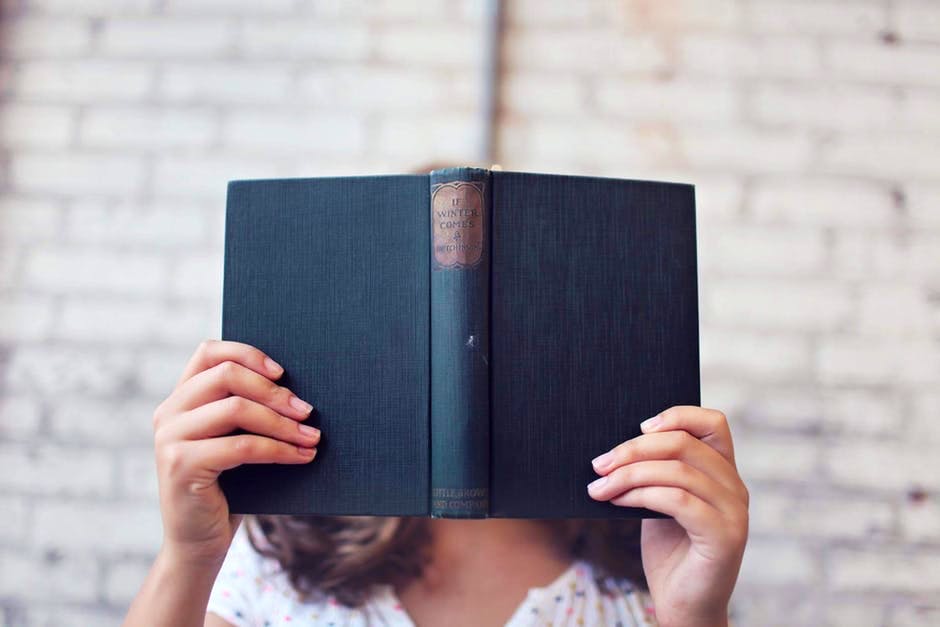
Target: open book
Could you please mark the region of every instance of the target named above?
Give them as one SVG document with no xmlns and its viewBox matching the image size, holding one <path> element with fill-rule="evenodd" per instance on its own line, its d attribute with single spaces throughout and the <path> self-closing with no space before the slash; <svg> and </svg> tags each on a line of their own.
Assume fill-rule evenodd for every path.
<svg viewBox="0 0 940 627">
<path fill-rule="evenodd" d="M 226 214 L 222 338 L 256 345 L 286 368 L 279 382 L 316 407 L 308 421 L 323 431 L 316 458 L 306 465 L 247 465 L 224 472 L 219 480 L 234 513 L 466 517 L 623 517 L 656 515 L 591 499 L 585 486 L 596 477 L 590 459 L 639 434 L 639 423 L 671 405 L 700 405 L 698 310 L 694 188 L 686 184 L 450 167 L 425 174 L 233 181 L 229 184 Z"/>
</svg>

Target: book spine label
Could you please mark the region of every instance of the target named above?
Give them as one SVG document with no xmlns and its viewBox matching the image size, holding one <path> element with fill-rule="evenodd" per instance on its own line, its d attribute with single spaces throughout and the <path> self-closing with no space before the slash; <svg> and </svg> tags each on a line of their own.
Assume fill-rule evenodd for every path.
<svg viewBox="0 0 940 627">
<path fill-rule="evenodd" d="M 489 512 L 490 395 L 489 390 L 490 233 L 492 204 L 489 170 L 475 168 L 446 168 L 430 172 L 431 248 L 430 420 L 431 442 L 430 512 L 432 517 L 451 518 L 484 518 Z"/>
</svg>

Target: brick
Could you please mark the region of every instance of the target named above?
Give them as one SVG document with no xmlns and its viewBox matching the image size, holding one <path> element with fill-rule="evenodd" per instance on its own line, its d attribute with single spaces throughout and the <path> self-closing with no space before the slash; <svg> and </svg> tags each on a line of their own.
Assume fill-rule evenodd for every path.
<svg viewBox="0 0 940 627">
<path fill-rule="evenodd" d="M 622 3 L 584 3 L 589 5 L 595 4 L 602 23 L 611 23 L 620 28 L 640 32 L 656 31 L 674 37 L 677 32 L 681 34 L 687 31 L 714 30 L 728 30 L 741 26 L 743 13 L 742 4 L 733 0 L 676 0 L 669 2 L 655 2 L 645 1 Z M 582 4 L 580 3 L 558 3 L 562 4 Z"/>
<path fill-rule="evenodd" d="M 176 156 L 159 156 L 156 160 L 153 176 L 152 185 L 155 194 L 163 204 L 169 199 L 182 199 L 190 203 L 195 198 L 209 200 L 221 203 L 225 197 L 228 181 L 239 179 L 262 178 L 275 178 L 291 175 L 291 170 L 280 161 L 264 156 L 246 157 L 238 157 L 226 155 L 215 155 L 199 156 L 180 155 Z M 311 171 L 316 171 L 315 166 L 308 161 Z"/>
<path fill-rule="evenodd" d="M 708 122 L 736 120 L 740 115 L 741 96 L 738 87 L 731 82 L 669 79 L 651 80 L 624 80 L 618 77 L 610 78 L 599 78 L 594 94 L 599 112 L 623 118 L 632 121 L 652 119 L 656 120 Z M 577 114 L 580 103 L 569 109 L 572 114 Z"/>
<path fill-rule="evenodd" d="M 928 496 L 924 501 L 907 501 L 899 507 L 899 524 L 902 536 L 906 542 L 936 544 L 940 543 L 940 505 L 935 496 Z"/>
<path fill-rule="evenodd" d="M 740 474 L 744 481 L 753 488 L 753 483 L 764 480 L 808 483 L 818 480 L 820 452 L 820 445 L 808 438 L 796 436 L 786 436 L 781 434 L 770 436 L 753 434 L 739 429 L 735 437 L 735 457 Z M 786 460 L 786 470 L 781 472 L 780 460 Z"/>
<path fill-rule="evenodd" d="M 800 496 L 776 494 L 763 490 L 754 490 L 752 494 L 749 510 L 751 527 L 765 533 L 774 533 L 791 539 L 802 538 L 822 538 L 836 540 L 869 540 L 891 536 L 893 531 L 894 517 L 891 502 L 830 494 Z"/>
<path fill-rule="evenodd" d="M 383 28 L 376 35 L 373 43 L 377 59 L 393 64 L 414 64 L 420 66 L 462 69 L 470 69 L 479 66 L 481 57 L 477 52 L 482 45 L 481 35 L 474 29 L 442 23 L 433 29 L 403 25 Z"/>
<path fill-rule="evenodd" d="M 897 126 L 899 108 L 897 99 L 887 88 L 850 85 L 836 83 L 830 84 L 809 83 L 804 85 L 782 84 L 768 84 L 758 86 L 753 93 L 751 103 L 754 116 L 758 121 L 771 125 L 791 127 L 807 127 L 829 130 L 863 131 L 873 128 L 893 128 Z"/>
<path fill-rule="evenodd" d="M 39 341 L 48 338 L 51 334 L 55 318 L 54 307 L 52 300 L 47 298 L 23 296 L 15 298 L 0 296 L 0 341 L 12 343 L 19 342 Z"/>
<path fill-rule="evenodd" d="M 287 116 L 273 116 L 266 112 L 245 111 L 229 114 L 223 121 L 223 144 L 242 149 L 275 150 L 281 153 L 285 151 L 309 151 L 314 145 L 321 155 L 352 155 L 364 152 L 365 130 L 362 119 L 356 116 L 344 114 L 302 114 Z"/>
<path fill-rule="evenodd" d="M 16 471 L 0 473 L 0 489 L 13 493 L 64 496 L 75 495 L 98 496 L 110 493 L 113 487 L 112 474 L 113 462 L 109 453 L 98 450 L 79 450 L 66 447 L 45 445 L 29 446 L 17 444 L 3 443 L 0 447 L 0 466 Z"/>
<path fill-rule="evenodd" d="M 910 414 L 906 416 L 904 427 L 905 431 L 909 433 L 911 441 L 924 442 L 940 442 L 940 423 L 936 419 L 940 412 L 940 391 L 928 389 L 914 395 Z"/>
<path fill-rule="evenodd" d="M 165 249 L 196 246 L 206 243 L 210 237 L 210 216 L 206 208 L 196 204 L 176 202 L 141 207 L 139 203 L 122 202 L 116 205 L 99 201 L 90 200 L 71 204 L 65 214 L 65 239 L 70 242 L 85 245 L 91 244 L 112 247 L 127 245 Z"/>
<path fill-rule="evenodd" d="M 935 2 L 923 1 L 903 1 L 893 8 L 899 36 L 905 41 L 918 41 L 937 44 L 940 40 L 940 13 Z"/>
<path fill-rule="evenodd" d="M 112 251 L 98 251 L 88 248 L 36 248 L 28 255 L 24 270 L 25 281 L 33 287 L 56 293 L 86 293 L 91 291 L 105 293 L 151 295 L 158 294 L 167 283 L 168 269 L 164 259 L 158 255 Z"/>
<path fill-rule="evenodd" d="M 21 253 L 9 246 L 0 247 L 0 288 L 8 288 L 13 285 L 18 276 L 21 263 Z"/>
<path fill-rule="evenodd" d="M 58 550 L 85 556 L 127 554 L 151 556 L 159 549 L 162 533 L 158 503 L 132 503 L 85 501 L 80 504 L 60 501 L 45 501 L 37 506 L 35 513 L 35 531 L 38 547 L 47 550 Z M 68 533 L 64 533 L 63 523 L 68 520 Z"/>
<path fill-rule="evenodd" d="M 870 133 L 863 135 L 842 136 L 824 145 L 821 151 L 820 163 L 822 171 L 845 175 L 877 177 L 893 176 L 917 180 L 928 180 L 937 176 L 937 169 L 934 164 L 940 160 L 940 148 L 936 142 L 920 133 Z"/>
<path fill-rule="evenodd" d="M 143 500 L 147 502 L 158 502 L 158 479 L 153 448 L 149 448 L 129 449 L 121 453 L 118 464 L 120 474 L 119 487 L 119 492 L 122 498 L 130 500 Z"/>
<path fill-rule="evenodd" d="M 901 340 L 895 341 L 879 338 L 833 337 L 823 339 L 817 354 L 816 365 L 821 380 L 826 383 L 839 384 L 885 384 L 894 383 L 917 384 L 935 384 L 940 366 L 940 348 L 919 340 Z"/>
<path fill-rule="evenodd" d="M 838 485 L 884 491 L 908 490 L 920 487 L 930 490 L 940 488 L 940 461 L 932 451 L 909 442 L 860 440 L 856 441 L 843 440 L 834 444 L 823 458 L 824 465 L 833 483 Z"/>
<path fill-rule="evenodd" d="M 112 564 L 106 568 L 104 580 L 104 597 L 107 602 L 115 606 L 126 607 L 130 605 L 140 588 L 151 568 L 151 562 L 139 560 L 123 560 Z"/>
<path fill-rule="evenodd" d="M 821 426 L 827 432 L 841 435 L 872 436 L 895 436 L 908 426 L 904 424 L 910 419 L 905 414 L 901 395 L 887 393 L 883 391 L 874 391 L 849 388 L 830 389 L 822 394 L 821 400 L 823 407 Z"/>
<path fill-rule="evenodd" d="M 204 335 L 200 332 L 212 310 L 204 306 L 152 300 L 133 301 L 117 298 L 98 297 L 93 299 L 87 298 L 68 298 L 64 302 L 55 334 L 58 339 L 64 341 L 76 340 L 85 342 L 130 343 L 162 343 L 189 346 L 197 344 Z"/>
<path fill-rule="evenodd" d="M 685 74 L 731 78 L 814 78 L 822 73 L 822 62 L 815 43 L 810 38 L 790 36 L 752 36 L 740 37 L 712 34 L 686 36 L 677 42 L 679 64 Z"/>
<path fill-rule="evenodd" d="M 477 154 L 478 128 L 476 116 L 451 114 L 438 116 L 424 121 L 411 116 L 388 116 L 380 123 L 375 140 L 377 149 L 383 153 L 401 160 L 426 161 L 430 158 L 461 163 L 467 161 L 467 155 Z"/>
<path fill-rule="evenodd" d="M 794 33 L 813 33 L 839 35 L 875 34 L 885 27 L 886 11 L 880 3 L 869 0 L 865 0 L 848 3 L 835 0 L 762 0 L 749 5 L 749 27 L 758 32 L 789 34 Z"/>
<path fill-rule="evenodd" d="M 654 36 L 647 34 L 625 37 L 611 29 L 569 29 L 561 30 L 515 29 L 509 28 L 504 43 L 504 62 L 508 67 L 524 70 L 531 69 L 557 73 L 575 72 L 586 75 L 621 72 L 653 74 L 666 71 L 670 66 L 667 55 Z"/>
<path fill-rule="evenodd" d="M 257 60 L 270 59 L 308 59 L 346 61 L 360 61 L 366 58 L 374 44 L 367 28 L 362 24 L 325 23 L 320 20 L 288 18 L 284 19 L 257 19 L 243 22 L 238 37 L 237 48 L 241 54 Z"/>
<path fill-rule="evenodd" d="M 694 181 L 697 219 L 706 224 L 719 221 L 726 221 L 733 220 L 740 215 L 743 203 L 743 184 L 738 177 L 731 175 L 699 175 L 689 179 Z"/>
<path fill-rule="evenodd" d="M 21 440 L 37 436 L 42 422 L 42 411 L 38 400 L 25 395 L 6 395 L 0 399 L 0 439 L 7 440 Z"/>
<path fill-rule="evenodd" d="M 753 586 L 744 581 L 740 580 L 732 598 L 730 612 L 730 625 L 780 625 L 780 618 L 785 617 L 787 626 L 811 626 L 816 622 L 820 610 L 821 600 L 808 589 L 789 586 Z"/>
<path fill-rule="evenodd" d="M 436 113 L 445 106 L 454 110 L 474 111 L 479 101 L 478 91 L 474 86 L 467 84 L 465 76 L 443 75 L 431 69 L 392 66 L 375 68 L 366 67 L 352 74 L 339 67 L 319 67 L 304 72 L 299 76 L 296 94 L 304 101 L 326 109 L 340 109 L 344 111 L 399 112 L 432 111 Z"/>
<path fill-rule="evenodd" d="M 810 346 L 806 339 L 800 336 L 776 333 L 737 331 L 720 331 L 706 326 L 701 333 L 700 349 L 702 370 L 710 376 L 733 375 L 756 381 L 783 380 L 801 380 L 806 378 L 811 364 L 811 353 Z"/>
<path fill-rule="evenodd" d="M 805 277 L 815 276 L 824 268 L 826 261 L 826 244 L 821 231 L 809 228 L 787 228 L 756 226 L 737 226 L 724 225 L 699 229 L 699 264 L 703 270 L 722 276 Z"/>
<path fill-rule="evenodd" d="M 888 624 L 893 625 L 895 623 L 889 623 L 886 618 L 888 608 L 886 603 L 853 598 L 848 601 L 834 601 L 827 604 L 824 611 L 825 625 L 851 625 L 855 627 L 883 627 Z"/>
<path fill-rule="evenodd" d="M 84 113 L 79 130 L 79 143 L 84 146 L 115 148 L 134 148 L 150 150 L 179 147 L 206 147 L 214 140 L 216 132 L 216 123 L 213 114 L 205 111 L 158 109 L 154 110 L 130 108 L 91 108 Z"/>
<path fill-rule="evenodd" d="M 76 445 L 96 444 L 101 445 L 118 445 L 122 448 L 128 445 L 142 446 L 151 444 L 153 436 L 152 429 L 152 415 L 158 404 L 157 400 L 131 398 L 121 399 L 92 398 L 66 395 L 61 402 L 53 403 L 49 409 L 49 436 L 54 441 Z"/>
<path fill-rule="evenodd" d="M 54 346 L 39 345 L 26 347 L 21 346 L 12 351 L 3 373 L 5 380 L 6 392 L 32 392 L 51 398 L 73 393 L 80 393 L 84 395 L 124 395 L 133 392 L 135 355 L 131 352 L 108 349 L 91 349 L 58 345 Z"/>
<path fill-rule="evenodd" d="M 746 422 L 748 426 L 756 430 L 788 431 L 808 435 L 818 432 L 824 424 L 823 404 L 819 394 L 802 386 L 788 386 L 786 387 L 762 388 L 758 395 L 744 394 L 738 402 L 738 413 L 741 420 Z"/>
<path fill-rule="evenodd" d="M 765 130 L 749 130 L 736 126 L 730 127 L 711 126 L 700 128 L 690 128 L 676 134 L 674 159 L 684 165 L 710 171 L 726 172 L 731 171 L 753 174 L 802 172 L 811 162 L 813 147 L 808 135 L 791 131 Z"/>
<path fill-rule="evenodd" d="M 855 308 L 849 287 L 838 282 L 808 279 L 761 279 L 733 279 L 712 281 L 701 287 L 704 314 L 710 322 L 727 327 L 791 331 L 810 330 L 830 331 L 845 328 Z"/>
<path fill-rule="evenodd" d="M 95 153 L 42 154 L 20 152 L 11 157 L 9 178 L 14 189 L 21 192 L 47 192 L 72 196 L 102 194 L 128 194 L 139 190 L 143 184 L 144 169 L 139 156 L 108 156 Z"/>
<path fill-rule="evenodd" d="M 162 73 L 158 94 L 169 101 L 201 104 L 210 103 L 268 103 L 275 104 L 282 103 L 292 92 L 293 81 L 291 69 L 283 64 L 240 61 L 236 63 L 203 63 L 169 64 Z"/>
<path fill-rule="evenodd" d="M 98 569 L 95 561 L 69 554 L 42 554 L 7 551 L 0 553 L 0 597 L 8 598 L 13 597 L 34 602 L 39 606 L 48 603 L 51 598 L 59 602 L 70 602 L 89 603 L 96 600 L 97 575 Z M 64 533 L 67 529 L 63 523 L 65 519 L 59 519 L 59 533 Z"/>
<path fill-rule="evenodd" d="M 502 105 L 514 114 L 529 115 L 571 115 L 582 109 L 586 104 L 587 94 L 584 83 L 575 76 L 561 76 L 549 73 L 517 72 L 505 77 Z"/>
<path fill-rule="evenodd" d="M 811 584 L 820 580 L 819 568 L 812 552 L 798 543 L 783 541 L 772 542 L 751 539 L 745 551 L 739 580 L 747 585 L 759 584 L 769 585 Z M 774 568 L 767 568 L 772 563 Z"/>
<path fill-rule="evenodd" d="M 176 260 L 171 281 L 174 296 L 185 298 L 210 299 L 217 302 L 222 283 L 223 271 L 223 255 L 220 249 L 178 256 Z"/>
<path fill-rule="evenodd" d="M 56 203 L 50 200 L 5 195 L 0 201 L 0 220 L 2 224 L 0 231 L 0 237 L 4 240 L 20 242 L 46 241 L 55 239 L 58 235 L 61 212 Z"/>
<path fill-rule="evenodd" d="M 927 550 L 916 553 L 905 551 L 834 549 L 830 555 L 829 566 L 832 584 L 835 591 L 867 590 L 917 592 L 928 592 L 935 593 L 940 591 L 940 551 L 931 551 Z"/>
<path fill-rule="evenodd" d="M 898 283 L 882 284 L 872 282 L 862 288 L 858 310 L 858 333 L 883 337 L 920 337 L 926 339 L 934 332 L 940 332 L 940 320 L 936 305 L 931 303 L 930 294 L 927 288 L 919 285 Z"/>
<path fill-rule="evenodd" d="M 23 18 L 11 20 L 3 25 L 4 36 L 0 41 L 0 50 L 5 58 L 23 58 L 66 57 L 84 53 L 90 48 L 92 36 L 91 29 L 88 23 L 82 20 L 68 19 Z"/>
<path fill-rule="evenodd" d="M 934 600 L 929 599 L 923 602 L 911 601 L 903 604 L 899 604 L 892 608 L 890 624 L 894 627 L 921 627 L 928 625 L 940 624 L 940 605 Z"/>
<path fill-rule="evenodd" d="M 11 79 L 11 89 L 19 98 L 82 103 L 92 102 L 139 101 L 146 97 L 151 91 L 155 82 L 155 68 L 147 63 L 121 62 L 97 59 L 77 59 L 49 61 L 27 60 L 17 65 Z"/>
<path fill-rule="evenodd" d="M 940 184 L 912 184 L 903 189 L 907 210 L 910 220 L 916 227 L 934 229 L 940 228 Z"/>
<path fill-rule="evenodd" d="M 936 85 L 940 82 L 940 75 L 935 71 L 937 60 L 937 52 L 932 46 L 914 44 L 892 45 L 858 42 L 846 40 L 833 40 L 824 47 L 824 62 L 835 78 L 873 81 L 883 84 Z"/>
<path fill-rule="evenodd" d="M 87 0 L 77 3 L 72 0 L 27 0 L 26 5 L 31 12 L 54 15 L 107 16 L 117 14 L 139 14 L 148 13 L 157 5 L 157 0 Z"/>
<path fill-rule="evenodd" d="M 187 349 L 180 348 L 172 349 L 148 349 L 141 352 L 134 363 L 141 390 L 155 399 L 162 399 L 168 396 L 173 390 L 192 354 L 196 350 L 197 344 Z"/>
<path fill-rule="evenodd" d="M 544 0 L 518 0 L 506 4 L 504 18 L 505 22 L 510 25 L 552 25 L 569 27 L 576 26 L 582 27 L 591 23 L 597 16 L 599 3 L 581 2 L 544 2 Z"/>
<path fill-rule="evenodd" d="M 92 625 L 103 627 L 119 627 L 122 623 L 127 608 L 120 608 L 101 606 L 97 606 L 93 609 L 86 606 L 76 605 L 66 603 L 51 606 L 46 603 L 35 603 L 26 611 L 24 619 L 28 625 L 34 625 L 44 627 L 85 627 Z"/>
<path fill-rule="evenodd" d="M 246 15 L 284 14 L 290 13 L 296 4 L 295 0 L 267 0 L 263 2 L 257 2 L 250 0 L 169 0 L 163 3 L 162 8 L 166 13 L 176 15 L 200 15 L 205 14 L 229 16 L 233 14 Z"/>
<path fill-rule="evenodd" d="M 847 227 L 885 227 L 895 225 L 899 222 L 890 191 L 886 186 L 873 182 L 832 179 L 809 179 L 794 176 L 759 180 L 753 187 L 749 208 L 756 221 L 769 224 Z"/>
<path fill-rule="evenodd" d="M 219 56 L 233 48 L 235 32 L 233 23 L 227 20 L 211 19 L 177 19 L 151 16 L 146 18 L 114 18 L 106 20 L 100 34 L 99 49 L 106 56 L 155 59 L 164 58 L 194 58 L 202 60 L 211 55 Z"/>
<path fill-rule="evenodd" d="M 65 148 L 71 140 L 73 125 L 73 112 L 70 108 L 61 106 L 6 104 L 0 111 L 0 135 L 6 145 L 14 148 L 27 147 Z"/>
<path fill-rule="evenodd" d="M 30 510 L 25 498 L 2 495 L 0 499 L 0 542 L 11 545 L 21 545 L 25 544 L 30 527 Z M 2 563 L 2 556 L 0 556 L 0 563 Z"/>
</svg>

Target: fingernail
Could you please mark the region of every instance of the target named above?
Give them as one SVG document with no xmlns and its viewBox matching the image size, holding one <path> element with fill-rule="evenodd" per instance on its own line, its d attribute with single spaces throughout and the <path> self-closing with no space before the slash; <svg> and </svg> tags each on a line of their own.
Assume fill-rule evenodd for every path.
<svg viewBox="0 0 940 627">
<path fill-rule="evenodd" d="M 282 366 L 269 357 L 265 357 L 264 362 L 266 368 L 271 374 L 276 375 L 280 375 L 284 370 Z"/>
<path fill-rule="evenodd" d="M 599 471 L 602 470 L 612 461 L 613 455 L 612 451 L 608 451 L 592 460 L 592 464 L 595 469 Z"/>
<path fill-rule="evenodd" d="M 316 448 L 311 448 L 297 447 L 298 452 L 302 455 L 308 457 L 313 458 L 316 454 Z"/>
<path fill-rule="evenodd" d="M 300 432 L 304 435 L 311 437 L 318 437 L 320 434 L 320 430 L 314 427 L 307 425 L 298 423 L 298 428 Z"/>
<path fill-rule="evenodd" d="M 289 401 L 290 405 L 296 409 L 305 413 L 310 413 L 314 407 L 308 403 L 295 396 L 292 396 Z"/>
<path fill-rule="evenodd" d="M 589 483 L 587 487 L 589 491 L 593 491 L 598 489 L 602 487 L 607 483 L 608 477 L 604 476 Z"/>
<path fill-rule="evenodd" d="M 644 421 L 640 424 L 640 428 L 645 431 L 652 429 L 656 427 L 660 424 L 661 420 L 661 416 L 659 414 Z"/>
</svg>

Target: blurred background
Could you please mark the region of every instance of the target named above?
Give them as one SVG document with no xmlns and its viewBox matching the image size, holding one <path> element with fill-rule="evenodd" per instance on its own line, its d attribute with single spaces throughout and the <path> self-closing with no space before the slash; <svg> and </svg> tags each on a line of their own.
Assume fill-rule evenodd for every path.
<svg viewBox="0 0 940 627">
<path fill-rule="evenodd" d="M 752 490 L 751 536 L 733 608 L 738 625 L 940 625 L 940 115 L 940 2 L 910 0 L 504 0 L 502 33 L 493 32 L 490 3 L 440 0 L 3 0 L 0 30 L 0 617 L 5 625 L 117 625 L 148 568 L 161 536 L 151 444 L 151 417 L 201 338 L 219 336 L 225 184 L 230 178 L 403 172 L 432 161 L 501 164 L 506 169 L 676 180 L 697 185 L 704 405 L 723 409 L 731 419 L 742 474 Z"/>
</svg>

